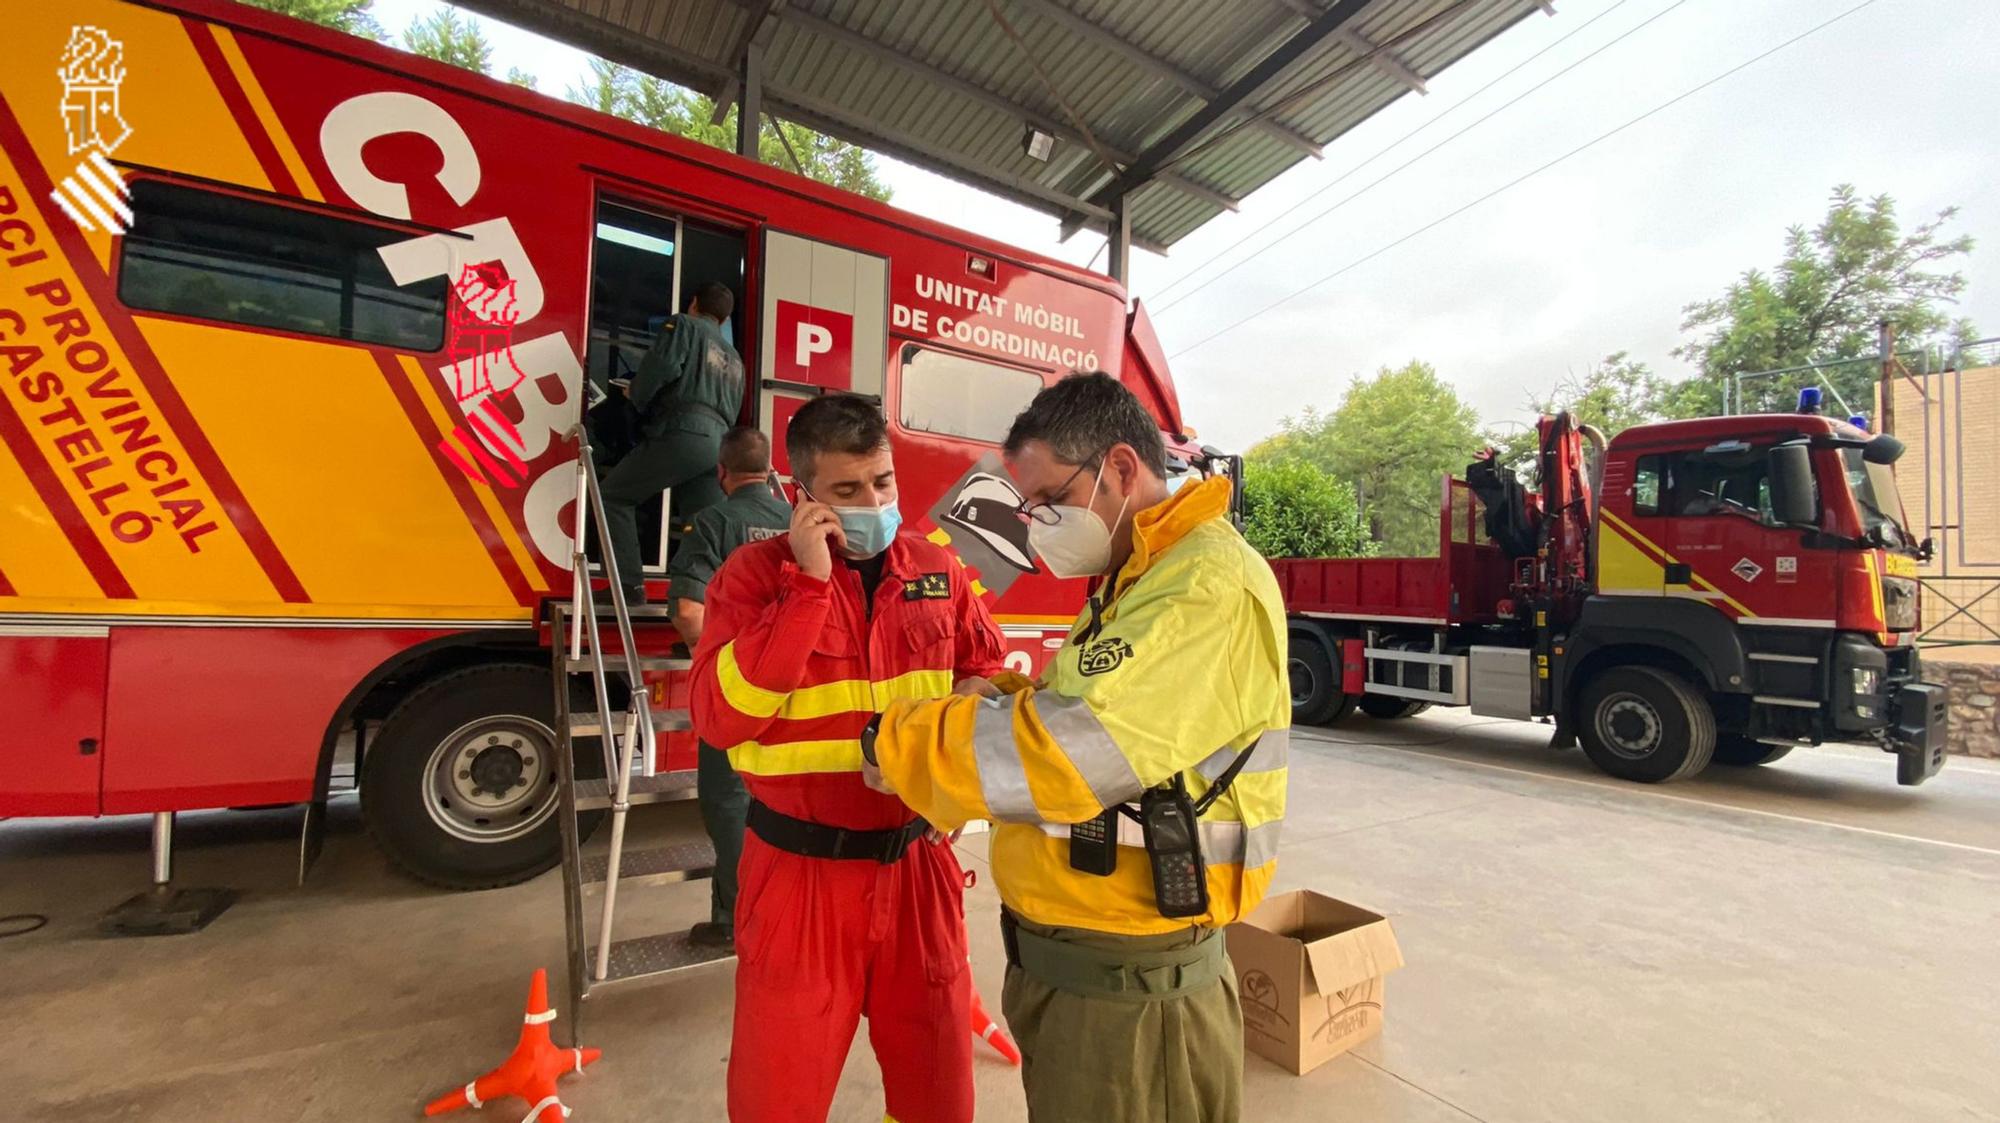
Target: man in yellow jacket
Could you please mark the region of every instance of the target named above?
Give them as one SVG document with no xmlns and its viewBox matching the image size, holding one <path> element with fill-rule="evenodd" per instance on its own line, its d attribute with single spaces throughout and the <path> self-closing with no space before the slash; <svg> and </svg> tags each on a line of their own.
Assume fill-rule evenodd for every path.
<svg viewBox="0 0 2000 1123">
<path fill-rule="evenodd" d="M 1164 445 L 1156 422 L 1115 378 L 1095 373 L 1072 376 L 1042 391 L 1012 425 L 1005 449 L 1037 554 L 1052 574 L 1095 579 L 1089 602 L 1039 683 L 1003 675 L 991 696 L 896 702 L 883 715 L 869 748 L 882 782 L 941 831 L 981 818 L 995 822 L 991 855 L 1009 959 L 1003 1006 L 1022 1049 L 1030 1118 L 1038 1123 L 1232 1123 L 1241 1116 L 1242 1024 L 1222 928 L 1256 907 L 1273 875 L 1285 800 L 1289 718 L 1284 612 L 1272 573 L 1228 520 L 1230 481 L 1210 478 L 1169 490 Z"/>
</svg>

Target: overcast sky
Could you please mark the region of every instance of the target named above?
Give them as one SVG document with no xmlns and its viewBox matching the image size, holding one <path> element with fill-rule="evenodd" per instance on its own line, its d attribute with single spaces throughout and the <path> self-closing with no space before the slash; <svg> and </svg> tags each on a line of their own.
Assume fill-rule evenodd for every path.
<svg viewBox="0 0 2000 1123">
<path fill-rule="evenodd" d="M 1343 137 L 1175 247 L 1169 257 L 1135 254 L 1132 292 L 1153 309 L 1188 419 L 1211 444 L 1245 448 L 1307 403 L 1331 408 L 1352 374 L 1425 358 L 1490 420 L 1525 419 L 1527 397 L 1611 351 L 1628 350 L 1667 374 L 1690 373 L 1670 352 L 1680 341 L 1680 308 L 1719 291 L 1743 269 L 1776 261 L 1786 225 L 1817 220 L 1835 183 L 1895 197 L 1907 226 L 1951 204 L 1963 209 L 1949 229 L 1982 243 L 1964 267 L 1970 284 L 1960 313 L 2000 336 L 2000 152 L 1993 120 L 2000 97 L 2000 4 L 1992 0 L 1876 0 L 1856 13 L 1265 313 L 1259 310 L 1849 8 L 1860 0 L 1555 0 L 1556 17 L 1535 15 Z M 1088 262 L 1103 244 L 1091 234 L 1058 243 L 1054 219 L 892 160 L 878 161 L 899 206 L 1069 261 Z M 485 19 L 497 74 L 515 65 L 538 75 L 542 91 L 559 95 L 584 72 L 582 53 Z M 1205 287 L 1196 286 L 1307 218 L 1649 19 L 1633 34 Z M 373 13 L 393 33 L 439 5 L 432 0 L 376 0 Z M 1573 31 L 1573 36 L 1484 92 L 1479 90 Z M 1178 286 L 1188 271 L 1225 250 L 1227 255 Z M 1204 337 L 1249 316 L 1249 322 L 1203 344 Z M 1318 195 L 1268 228 L 1283 210 Z"/>
</svg>

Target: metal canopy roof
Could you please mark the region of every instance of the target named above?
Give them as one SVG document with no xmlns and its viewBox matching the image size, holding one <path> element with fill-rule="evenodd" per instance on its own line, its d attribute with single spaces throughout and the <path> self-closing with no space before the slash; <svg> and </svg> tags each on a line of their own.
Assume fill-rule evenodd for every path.
<svg viewBox="0 0 2000 1123">
<path fill-rule="evenodd" d="M 598 0 L 456 0 L 462 5 L 731 102 L 753 73 L 766 111 L 1062 217 L 1066 234 L 1082 226 L 1108 230 L 1122 198 L 1133 244 L 1162 251 L 1286 170 L 1531 13 L 1554 10 L 1547 0 Z M 1030 126 L 1055 138 L 1047 160 L 1031 158 L 1025 143 Z"/>
</svg>

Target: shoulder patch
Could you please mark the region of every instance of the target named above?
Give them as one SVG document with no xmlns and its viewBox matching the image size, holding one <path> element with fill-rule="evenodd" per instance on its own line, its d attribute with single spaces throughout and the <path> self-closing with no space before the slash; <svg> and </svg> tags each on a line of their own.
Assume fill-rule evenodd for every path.
<svg viewBox="0 0 2000 1123">
<path fill-rule="evenodd" d="M 902 582 L 905 601 L 949 599 L 950 594 L 949 574 L 942 572 L 921 574 L 917 579 Z"/>
<path fill-rule="evenodd" d="M 785 536 L 789 533 L 787 528 L 772 528 L 751 526 L 746 529 L 746 540 L 750 542 L 756 542 Z"/>
</svg>

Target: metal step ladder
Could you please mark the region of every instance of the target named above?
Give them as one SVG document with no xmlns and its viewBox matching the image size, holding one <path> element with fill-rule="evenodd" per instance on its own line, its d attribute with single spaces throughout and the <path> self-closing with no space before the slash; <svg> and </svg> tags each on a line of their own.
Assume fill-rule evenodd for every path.
<svg viewBox="0 0 2000 1123">
<path fill-rule="evenodd" d="M 634 629 L 672 627 L 668 605 L 628 605 L 606 532 L 602 497 L 586 432 L 572 430 L 579 448 L 572 558 L 571 600 L 550 605 L 551 651 L 559 742 L 557 756 L 568 977 L 566 1026 L 573 1039 L 579 1032 L 583 1000 L 599 988 L 733 958 L 727 951 L 692 946 L 683 931 L 614 939 L 614 921 L 620 888 L 703 880 L 712 877 L 716 856 L 705 839 L 630 852 L 626 848 L 627 816 L 634 805 L 695 799 L 696 772 L 657 772 L 654 746 L 657 733 L 692 729 L 687 710 L 654 710 L 643 673 L 689 669 L 686 655 L 640 655 Z M 580 814 L 609 811 L 609 846 L 603 854 L 584 854 Z M 592 524 L 596 525 L 610 604 L 600 605 L 590 580 L 587 541 Z M 596 738 L 603 754 L 603 779 L 578 779 L 576 742 Z M 593 708 L 577 712 L 572 706 L 572 686 L 578 678 L 588 678 Z M 613 709 L 610 677 L 622 676 L 628 700 L 622 709 Z M 597 909 L 586 910 L 585 896 L 592 893 L 602 896 Z M 615 635 L 616 649 L 607 652 L 607 629 Z"/>
</svg>

